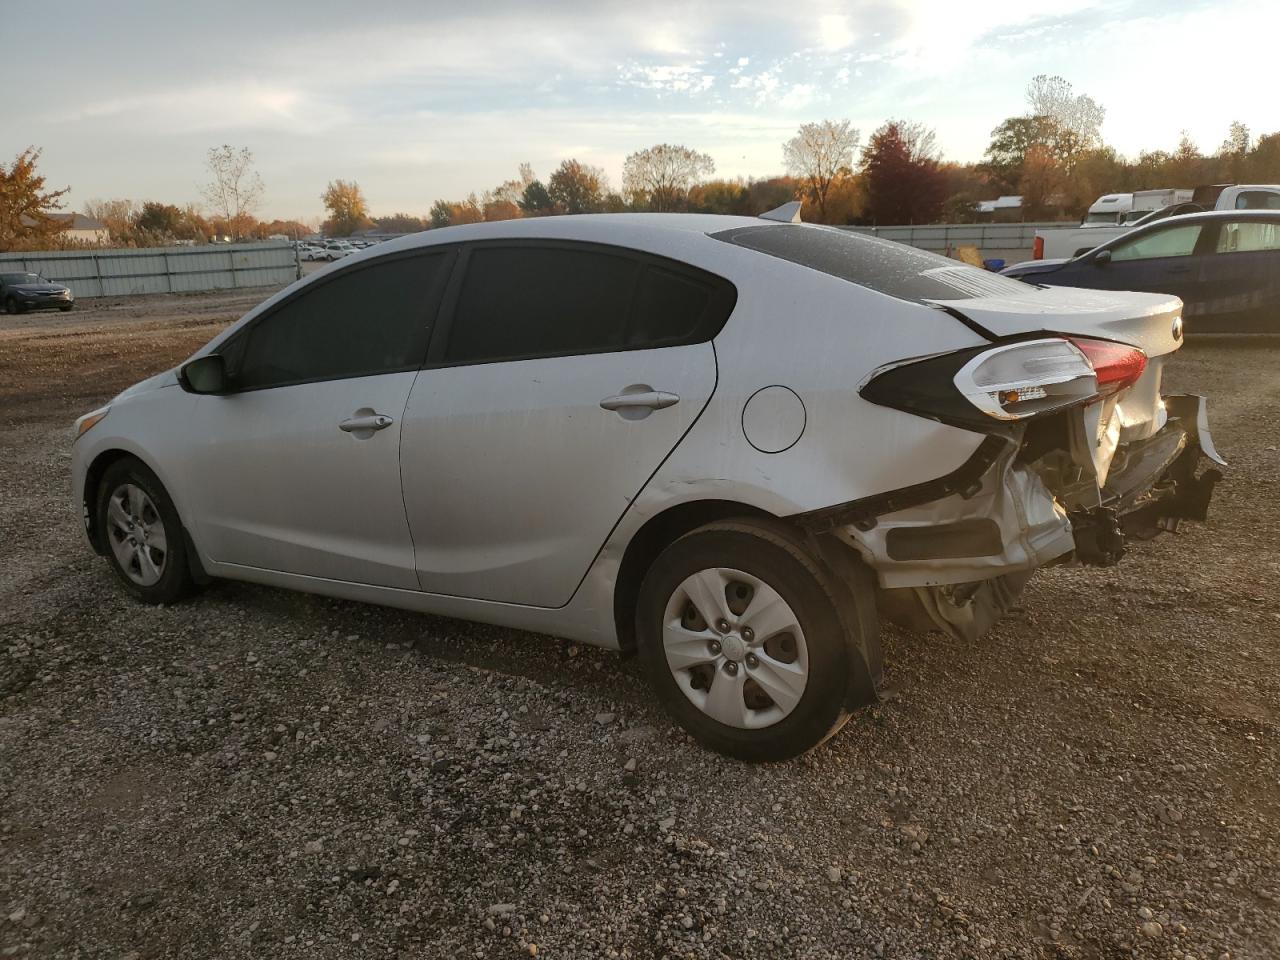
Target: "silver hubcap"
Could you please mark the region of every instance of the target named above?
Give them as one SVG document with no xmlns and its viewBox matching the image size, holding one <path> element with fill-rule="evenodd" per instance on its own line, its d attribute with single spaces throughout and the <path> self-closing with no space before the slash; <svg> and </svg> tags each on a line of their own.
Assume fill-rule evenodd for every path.
<svg viewBox="0 0 1280 960">
<path fill-rule="evenodd" d="M 667 662 L 678 685 L 690 701 L 709 717 L 734 728 L 753 729 L 769 726 L 788 716 L 799 702 L 807 685 L 808 663 L 806 643 L 795 612 L 773 588 L 755 576 L 729 568 L 709 568 L 689 576 L 678 586 L 667 603 L 663 627 L 663 641 Z"/>
<path fill-rule="evenodd" d="M 158 512 L 148 495 L 138 486 L 128 483 L 119 486 L 111 494 L 107 505 L 108 536 L 113 553 L 119 566 L 132 581 L 143 586 L 152 586 L 161 579 L 167 557 L 167 542 L 165 528 Z"/>
</svg>

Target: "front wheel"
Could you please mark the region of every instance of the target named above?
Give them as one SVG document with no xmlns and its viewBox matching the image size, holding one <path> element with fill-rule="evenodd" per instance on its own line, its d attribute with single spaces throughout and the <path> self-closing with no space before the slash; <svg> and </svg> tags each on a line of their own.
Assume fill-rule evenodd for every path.
<svg viewBox="0 0 1280 960">
<path fill-rule="evenodd" d="M 193 585 L 182 526 L 172 501 L 154 473 L 138 460 L 127 457 L 111 465 L 104 475 L 98 492 L 97 509 L 98 530 L 107 548 L 108 559 L 120 580 L 137 599 L 151 604 L 170 603 L 189 593 Z"/>
<path fill-rule="evenodd" d="M 736 521 L 707 525 L 676 541 L 657 558 L 642 584 L 637 607 L 637 647 L 656 693 L 683 728 L 711 749 L 748 761 L 772 761 L 792 758 L 824 742 L 847 721 L 854 686 L 851 665 L 860 664 L 841 620 L 838 602 L 828 576 L 796 535 L 781 525 Z"/>
<path fill-rule="evenodd" d="M 11 315 L 17 315 L 20 311 L 20 306 L 14 297 L 10 296 L 5 300 L 5 308 L 7 313 Z"/>
<path fill-rule="evenodd" d="M 62 312 L 69 312 L 73 309 L 73 305 L 68 304 L 66 305 L 60 305 L 58 309 Z"/>
</svg>

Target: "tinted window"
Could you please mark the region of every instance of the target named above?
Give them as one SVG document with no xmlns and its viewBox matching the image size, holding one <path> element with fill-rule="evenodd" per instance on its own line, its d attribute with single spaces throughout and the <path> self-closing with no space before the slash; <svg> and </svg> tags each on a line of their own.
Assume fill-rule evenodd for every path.
<svg viewBox="0 0 1280 960">
<path fill-rule="evenodd" d="M 443 357 L 446 362 L 473 362 L 592 353 L 705 341 L 719 331 L 734 306 L 736 291 L 726 280 L 683 266 L 664 267 L 655 258 L 594 247 L 521 245 L 513 247 L 478 247 L 472 250 Z"/>
<path fill-rule="evenodd" d="M 1267 251 L 1280 249 L 1280 221 L 1247 221 L 1245 222 L 1230 222 L 1222 225 L 1218 238 L 1216 252 L 1223 253 Z"/>
<path fill-rule="evenodd" d="M 629 331 L 628 342 L 634 344 L 646 344 L 685 340 L 693 335 L 711 304 L 713 292 L 704 282 L 654 266 L 646 266 L 640 281 L 634 303 L 634 320 Z"/>
<path fill-rule="evenodd" d="M 1185 256 L 1192 255 L 1201 230 L 1201 225 L 1184 225 L 1155 230 L 1140 237 L 1120 243 L 1111 248 L 1113 261 L 1123 261 Z"/>
<path fill-rule="evenodd" d="M 430 322 L 447 276 L 451 253 L 434 253 L 377 261 L 319 282 L 251 326 L 241 349 L 237 386 L 246 389 L 310 381 L 356 377 L 417 368 L 424 362 Z"/>
<path fill-rule="evenodd" d="M 1021 282 L 912 247 L 850 231 L 812 225 L 775 224 L 735 228 L 714 234 L 714 238 L 786 260 L 901 299 L 915 302 L 942 301 L 1006 295 L 1027 295 L 1028 287 Z"/>
<path fill-rule="evenodd" d="M 1235 209 L 1280 209 L 1280 193 L 1269 191 L 1245 191 L 1236 196 Z"/>
</svg>

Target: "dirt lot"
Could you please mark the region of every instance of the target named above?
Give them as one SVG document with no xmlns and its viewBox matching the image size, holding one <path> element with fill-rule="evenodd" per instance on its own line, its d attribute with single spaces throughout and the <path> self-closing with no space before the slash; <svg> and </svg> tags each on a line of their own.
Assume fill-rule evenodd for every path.
<svg viewBox="0 0 1280 960">
<path fill-rule="evenodd" d="M 1280 957 L 1280 601 L 1280 486 L 1280 347 L 1260 343 L 1187 346 L 1171 386 L 1211 394 L 1216 438 L 1232 465 L 1209 523 L 1140 547 L 1117 569 L 1053 569 L 1034 578 L 1021 610 L 983 641 L 967 645 L 935 635 L 887 637 L 892 697 L 861 714 L 828 746 L 797 763 L 752 769 L 697 749 L 654 707 L 634 663 L 553 639 L 225 582 L 168 610 L 135 606 L 81 541 L 68 491 L 70 421 L 128 384 L 174 363 L 258 299 L 251 293 L 109 301 L 71 314 L 0 320 L 0 955 L 23 957 L 662 957 Z"/>
</svg>

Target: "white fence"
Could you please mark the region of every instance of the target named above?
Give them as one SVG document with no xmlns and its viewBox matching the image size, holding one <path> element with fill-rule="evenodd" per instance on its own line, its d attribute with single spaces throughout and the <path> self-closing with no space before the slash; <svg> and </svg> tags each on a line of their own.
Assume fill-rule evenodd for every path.
<svg viewBox="0 0 1280 960">
<path fill-rule="evenodd" d="M 945 255 L 953 255 L 957 247 L 969 245 L 977 247 L 983 259 L 1003 259 L 1008 264 L 1031 259 L 1035 234 L 1039 231 L 1077 228 L 1076 223 L 1044 222 L 1031 223 L 944 224 L 921 226 L 851 227 L 842 228 L 866 233 Z"/>
<path fill-rule="evenodd" d="M 67 284 L 77 298 L 137 294 L 187 292 L 244 287 L 283 286 L 300 277 L 300 267 L 294 249 L 286 243 L 264 243 L 130 249 L 91 249 L 0 254 L 0 272 L 35 272 L 50 280 Z"/>
</svg>

